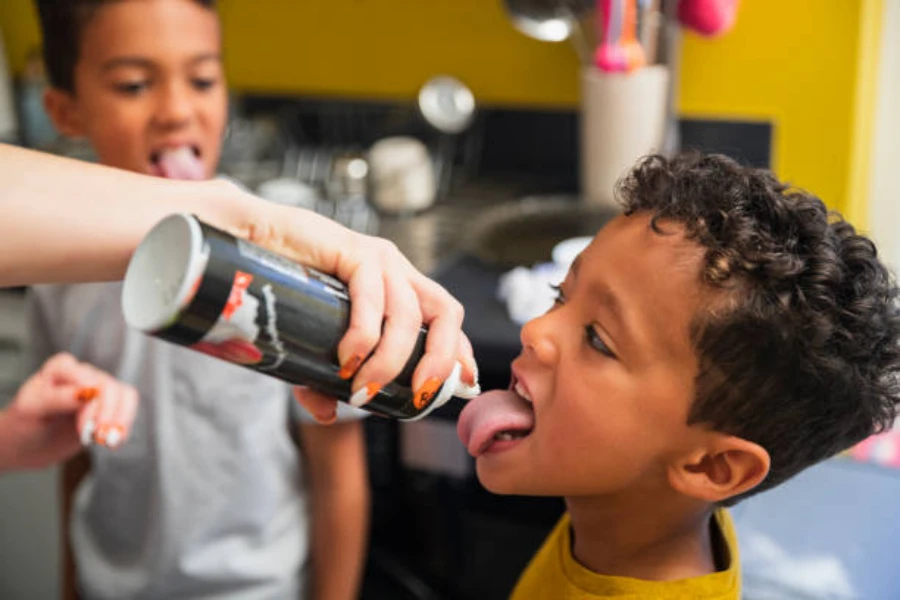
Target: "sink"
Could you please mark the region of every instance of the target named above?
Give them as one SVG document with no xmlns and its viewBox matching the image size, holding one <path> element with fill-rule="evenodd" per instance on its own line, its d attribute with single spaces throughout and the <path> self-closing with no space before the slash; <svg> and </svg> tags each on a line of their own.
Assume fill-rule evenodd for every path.
<svg viewBox="0 0 900 600">
<path fill-rule="evenodd" d="M 527 266 L 550 261 L 552 248 L 562 241 L 569 238 L 595 235 L 606 223 L 621 212 L 615 207 L 585 206 L 576 197 L 562 196 L 548 197 L 530 197 L 497 206 L 485 212 L 463 244 L 466 251 L 487 263 L 506 268 L 522 265 Z"/>
</svg>

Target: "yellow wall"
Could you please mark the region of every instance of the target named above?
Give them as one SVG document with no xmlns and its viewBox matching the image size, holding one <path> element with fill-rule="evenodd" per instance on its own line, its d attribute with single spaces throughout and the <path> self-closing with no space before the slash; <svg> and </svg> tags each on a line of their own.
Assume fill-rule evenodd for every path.
<svg viewBox="0 0 900 600">
<path fill-rule="evenodd" d="M 310 94 L 410 99 L 429 76 L 443 71 L 457 76 L 471 86 L 481 103 L 499 105 L 576 106 L 578 99 L 576 59 L 568 44 L 545 44 L 528 39 L 509 26 L 498 0 L 221 0 L 226 39 L 228 70 L 232 85 L 238 89 Z M 862 51 L 863 6 L 874 0 L 743 0 L 736 30 L 718 41 L 685 36 L 680 104 L 683 115 L 775 120 L 776 124 L 775 167 L 780 175 L 816 192 L 838 209 L 850 205 L 851 152 L 858 109 L 870 100 L 859 96 L 858 59 Z M 1 0 L 0 22 L 14 71 L 20 71 L 27 51 L 38 40 L 31 0 Z"/>
<path fill-rule="evenodd" d="M 849 206 L 851 158 L 856 105 L 872 103 L 874 98 L 857 97 L 858 58 L 864 41 L 861 37 L 863 4 L 872 4 L 866 0 L 743 0 L 736 30 L 721 40 L 704 40 L 691 35 L 685 40 L 680 108 L 684 115 L 741 116 L 774 120 L 776 124 L 774 167 L 780 176 L 815 192 L 834 207 L 843 210 Z"/>
</svg>

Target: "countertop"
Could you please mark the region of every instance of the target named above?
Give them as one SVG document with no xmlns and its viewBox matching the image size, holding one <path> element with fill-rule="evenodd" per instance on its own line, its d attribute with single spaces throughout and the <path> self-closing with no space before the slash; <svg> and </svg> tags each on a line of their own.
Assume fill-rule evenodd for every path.
<svg viewBox="0 0 900 600">
<path fill-rule="evenodd" d="M 431 209 L 410 215 L 379 215 L 378 235 L 394 242 L 405 256 L 422 272 L 432 275 L 441 269 L 446 262 L 454 259 L 461 250 L 464 241 L 474 224 L 490 210 L 506 203 L 515 202 L 518 197 L 513 188 L 502 183 L 480 183 L 464 186 L 445 199 L 439 200 Z"/>
</svg>

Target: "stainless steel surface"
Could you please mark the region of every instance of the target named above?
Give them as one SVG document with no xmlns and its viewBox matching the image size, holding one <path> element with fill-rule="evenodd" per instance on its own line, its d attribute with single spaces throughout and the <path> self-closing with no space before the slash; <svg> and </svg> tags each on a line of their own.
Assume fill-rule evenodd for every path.
<svg viewBox="0 0 900 600">
<path fill-rule="evenodd" d="M 504 0 L 504 5 L 511 21 L 518 30 L 528 36 L 541 41 L 552 42 L 560 42 L 570 40 L 582 64 L 590 64 L 595 44 L 586 33 L 592 29 L 584 26 L 582 22 L 593 7 L 593 2 L 586 0 Z"/>
<path fill-rule="evenodd" d="M 455 253 L 464 252 L 502 268 L 533 264 L 550 260 L 552 248 L 559 242 L 572 237 L 592 236 L 609 220 L 620 213 L 616 208 L 586 206 L 573 196 L 535 196 L 522 198 L 502 184 L 483 185 L 471 186 L 429 210 L 412 216 L 402 217 L 382 216 L 377 234 L 394 242 L 418 269 L 427 274 L 432 272 Z"/>
<path fill-rule="evenodd" d="M 432 272 L 451 255 L 462 248 L 466 237 L 478 221 L 493 207 L 514 200 L 515 196 L 509 187 L 501 185 L 468 186 L 430 209 L 421 213 L 407 216 L 381 216 L 377 234 L 394 242 L 409 260 L 420 270 L 427 274 Z"/>
<path fill-rule="evenodd" d="M 490 264 L 505 268 L 528 266 L 549 261 L 554 247 L 562 241 L 577 237 L 591 237 L 610 220 L 621 212 L 615 207 L 587 205 L 574 196 L 533 196 L 511 203 L 502 204 L 484 213 L 466 237 L 464 247 L 469 253 Z"/>
</svg>

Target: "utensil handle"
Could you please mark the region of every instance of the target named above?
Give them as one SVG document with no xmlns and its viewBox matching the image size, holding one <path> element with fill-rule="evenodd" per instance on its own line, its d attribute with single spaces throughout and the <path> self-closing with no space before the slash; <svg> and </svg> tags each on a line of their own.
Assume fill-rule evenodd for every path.
<svg viewBox="0 0 900 600">
<path fill-rule="evenodd" d="M 637 0 L 598 0 L 597 8 L 601 34 L 601 41 L 595 57 L 595 63 L 600 70 L 606 72 L 630 72 L 646 64 L 646 60 L 643 49 L 638 39 L 637 26 Z"/>
</svg>

